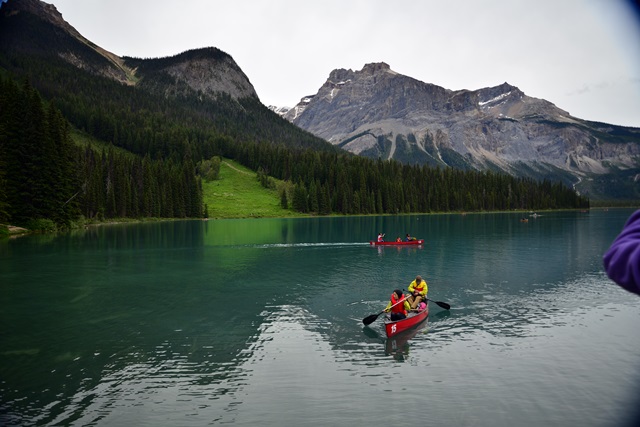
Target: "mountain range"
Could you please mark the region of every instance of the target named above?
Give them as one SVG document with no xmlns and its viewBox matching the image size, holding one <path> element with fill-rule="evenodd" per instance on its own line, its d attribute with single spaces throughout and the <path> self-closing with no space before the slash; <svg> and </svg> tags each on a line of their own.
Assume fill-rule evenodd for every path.
<svg viewBox="0 0 640 427">
<path fill-rule="evenodd" d="M 211 96 L 223 93 L 229 94 L 232 98 L 257 97 L 255 90 L 247 77 L 235 62 L 231 56 L 215 48 L 200 49 L 183 53 L 170 58 L 140 59 L 120 57 L 89 41 L 67 22 L 53 5 L 37 0 L 11 0 L 4 7 L 2 34 L 6 36 L 0 39 L 0 46 L 7 51 L 18 51 L 36 56 L 56 56 L 80 69 L 130 85 L 136 85 L 147 73 L 163 71 L 175 78 L 175 86 L 183 84 L 200 93 Z M 43 28 L 33 20 L 39 19 L 48 24 L 46 38 L 29 30 L 33 27 Z"/>
<path fill-rule="evenodd" d="M 387 63 L 369 63 L 358 71 L 339 69 L 333 71 L 315 95 L 304 96 L 295 107 L 276 111 L 293 123 L 332 143 L 358 155 L 375 158 L 394 159 L 404 163 L 467 169 L 499 171 L 513 175 L 560 180 L 593 198 L 640 198 L 640 129 L 587 121 L 572 116 L 548 101 L 528 96 L 515 86 L 505 83 L 498 86 L 473 90 L 450 90 L 394 72 Z"/>
<path fill-rule="evenodd" d="M 261 103 L 251 82 L 230 55 L 214 47 L 200 48 L 163 58 L 144 58 L 120 57 L 88 40 L 66 21 L 54 6 L 39 0 L 9 0 L 0 4 L 0 73 L 4 72 L 17 78 L 26 78 L 48 99 L 55 99 L 64 114 L 76 128 L 90 132 L 100 139 L 143 155 L 144 151 L 128 146 L 125 133 L 132 132 L 131 126 L 136 125 L 128 115 L 151 114 L 155 122 L 181 127 L 188 124 L 197 129 L 200 138 L 211 140 L 212 136 L 204 136 L 211 131 L 215 138 L 230 138 L 236 142 L 278 143 L 290 147 L 312 148 L 316 150 L 335 152 L 338 148 L 279 117 Z M 156 125 L 152 139 L 168 138 L 173 131 L 163 131 Z M 199 150 L 203 145 L 192 135 L 190 139 Z M 141 124 L 135 131 L 146 128 L 149 124 Z"/>
<path fill-rule="evenodd" d="M 347 151 L 362 156 L 378 159 L 393 159 L 403 163 L 471 170 L 491 170 L 516 176 L 561 181 L 593 199 L 640 199 L 640 129 L 581 120 L 545 101 L 527 96 L 516 87 L 506 83 L 492 88 L 453 91 L 396 73 L 385 63 L 366 64 L 361 71 L 335 69 L 315 95 L 304 97 L 294 108 L 271 111 L 261 103 L 249 79 L 230 55 L 214 47 L 195 49 L 171 57 L 147 59 L 120 57 L 89 41 L 63 19 L 54 6 L 38 0 L 10 0 L 0 6 L 0 50 L 3 54 L 0 69 L 13 74 L 28 76 L 47 98 L 58 99 L 63 113 L 80 129 L 92 128 L 101 139 L 123 146 L 127 145 L 123 119 L 107 117 L 107 123 L 96 123 L 105 108 L 88 99 L 78 102 L 75 90 L 82 75 L 69 76 L 73 68 L 158 97 L 160 104 L 137 107 L 166 117 L 171 100 L 182 99 L 172 119 L 206 126 L 217 134 L 238 141 L 264 142 L 331 152 Z M 109 91 L 111 104 L 120 99 L 125 109 L 132 95 L 118 88 L 86 81 L 93 91 Z M 110 105 L 114 115 L 122 114 L 115 105 Z M 127 147 L 131 151 L 144 155 L 137 147 Z"/>
</svg>

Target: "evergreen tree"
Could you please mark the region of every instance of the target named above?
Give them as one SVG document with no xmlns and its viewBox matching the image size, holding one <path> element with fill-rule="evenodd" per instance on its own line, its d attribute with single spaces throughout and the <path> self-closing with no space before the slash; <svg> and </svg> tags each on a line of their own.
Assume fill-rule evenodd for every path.
<svg viewBox="0 0 640 427">
<path fill-rule="evenodd" d="M 294 192 L 292 204 L 293 209 L 298 211 L 304 213 L 308 212 L 307 191 L 302 182 L 300 182 L 294 186 Z"/>
<path fill-rule="evenodd" d="M 7 181 L 6 177 L 7 157 L 6 153 L 7 147 L 7 137 L 3 117 L 1 113 L 3 108 L 0 108 L 0 223 L 4 223 L 8 222 L 10 218 L 9 211 L 9 206 L 7 196 Z M 0 107 L 2 102 L 0 99 Z M 1 86 L 0 90 L 2 90 Z"/>
</svg>

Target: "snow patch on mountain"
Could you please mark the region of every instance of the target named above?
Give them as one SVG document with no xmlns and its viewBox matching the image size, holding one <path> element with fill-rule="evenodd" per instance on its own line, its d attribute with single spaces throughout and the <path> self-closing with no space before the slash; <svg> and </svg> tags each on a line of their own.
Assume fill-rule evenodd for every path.
<svg viewBox="0 0 640 427">
<path fill-rule="evenodd" d="M 511 93 L 511 91 L 504 94 L 502 94 L 487 101 L 481 102 L 483 101 L 478 102 L 478 106 L 479 104 L 481 107 L 486 105 L 489 104 L 497 102 L 504 99 L 510 95 Z"/>
</svg>

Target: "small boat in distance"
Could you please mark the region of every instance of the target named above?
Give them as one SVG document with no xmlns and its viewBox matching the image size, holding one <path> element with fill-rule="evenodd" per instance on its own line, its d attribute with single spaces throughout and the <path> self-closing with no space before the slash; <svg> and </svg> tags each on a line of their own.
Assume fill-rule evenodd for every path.
<svg viewBox="0 0 640 427">
<path fill-rule="evenodd" d="M 391 337 L 397 334 L 407 330 L 419 324 L 427 318 L 429 311 L 428 304 L 425 304 L 425 309 L 418 311 L 410 311 L 407 318 L 396 321 L 392 321 L 388 318 L 385 318 L 385 330 L 387 337 Z"/>
<path fill-rule="evenodd" d="M 386 241 L 380 242 L 374 241 L 370 241 L 370 245 L 375 246 L 404 246 L 408 245 L 410 246 L 423 245 L 424 243 L 424 239 L 417 239 L 419 240 L 403 241 Z"/>
</svg>

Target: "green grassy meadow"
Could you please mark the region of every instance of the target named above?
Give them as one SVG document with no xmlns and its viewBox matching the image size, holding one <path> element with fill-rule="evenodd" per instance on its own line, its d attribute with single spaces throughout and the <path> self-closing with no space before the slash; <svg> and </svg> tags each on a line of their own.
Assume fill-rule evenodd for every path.
<svg viewBox="0 0 640 427">
<path fill-rule="evenodd" d="M 280 205 L 280 198 L 276 189 L 267 189 L 261 186 L 257 178 L 256 173 L 231 160 L 223 159 L 218 180 L 203 183 L 203 202 L 207 205 L 209 218 L 253 218 L 298 217 L 303 215 L 288 209 L 283 209 Z"/>
</svg>

